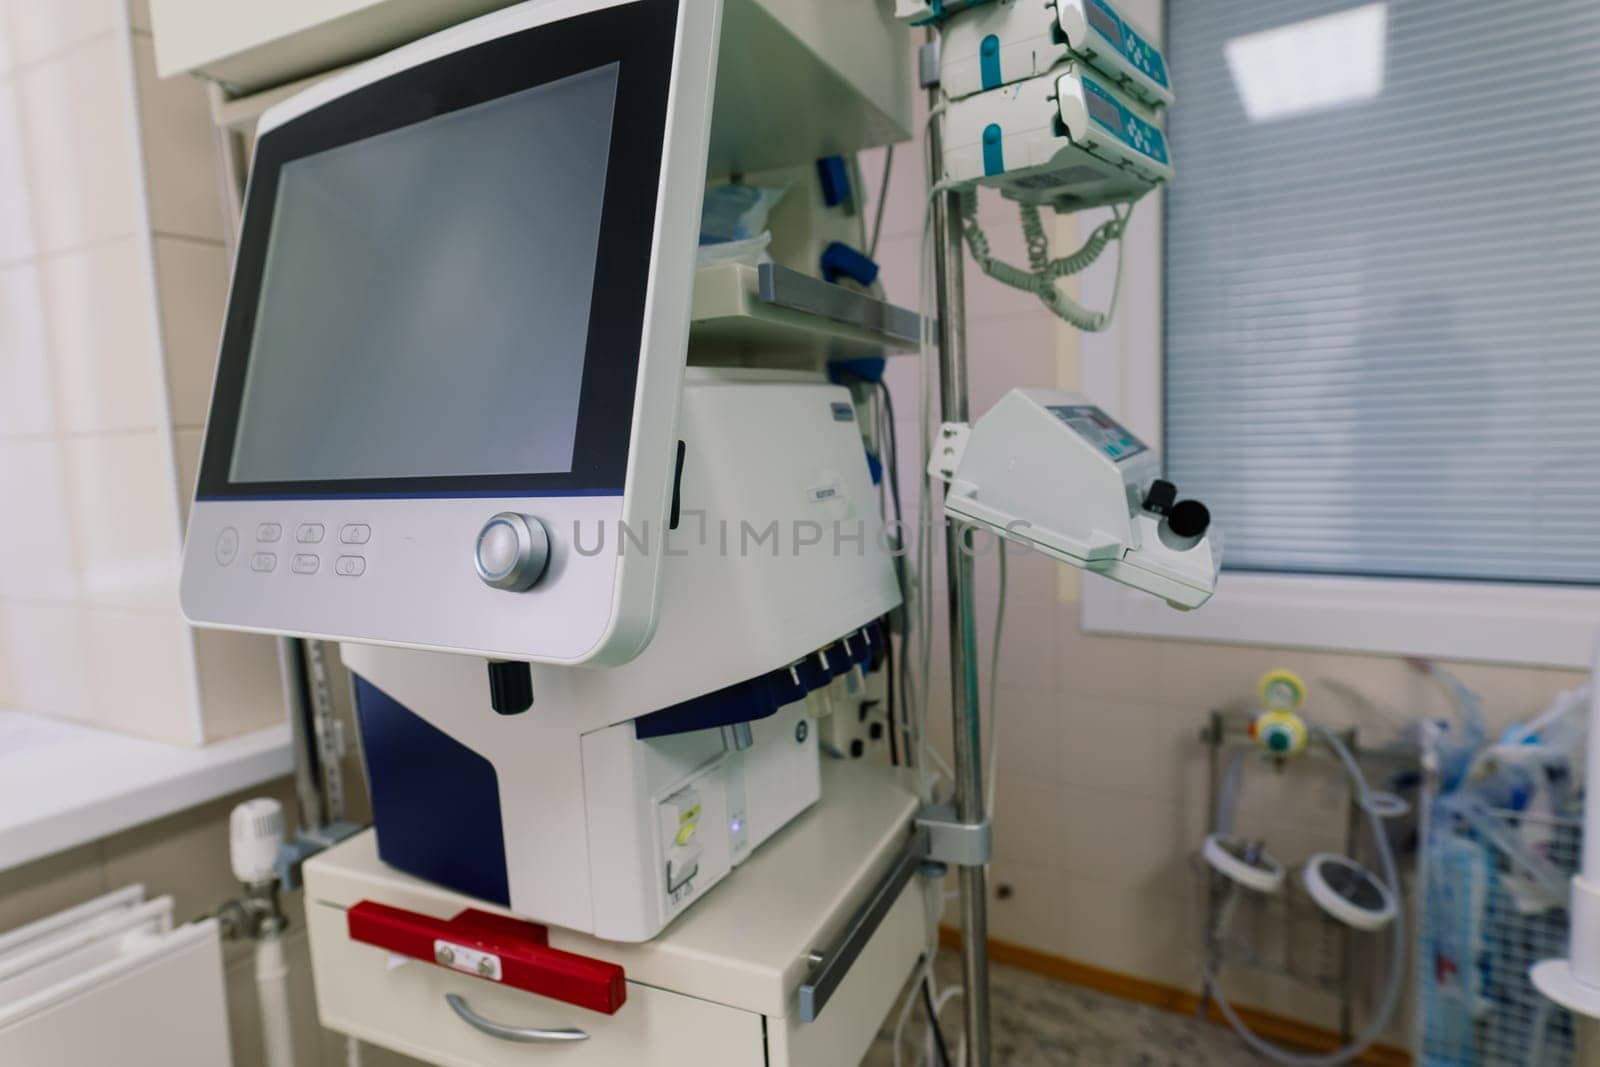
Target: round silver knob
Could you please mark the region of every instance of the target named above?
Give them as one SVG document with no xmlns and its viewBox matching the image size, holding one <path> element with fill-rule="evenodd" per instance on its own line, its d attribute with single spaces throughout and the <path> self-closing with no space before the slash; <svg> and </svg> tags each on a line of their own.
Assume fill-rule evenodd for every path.
<svg viewBox="0 0 1600 1067">
<path fill-rule="evenodd" d="M 550 543 L 547 529 L 538 518 L 514 512 L 502 512 L 491 517 L 482 528 L 476 541 L 475 564 L 478 575 L 489 586 L 510 591 L 524 591 L 533 587 L 547 570 L 550 553 Z"/>
</svg>

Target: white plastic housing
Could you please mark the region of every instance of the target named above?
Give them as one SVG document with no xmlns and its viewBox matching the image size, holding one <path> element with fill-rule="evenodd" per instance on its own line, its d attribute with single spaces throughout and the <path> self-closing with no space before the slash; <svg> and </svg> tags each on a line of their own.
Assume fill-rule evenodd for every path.
<svg viewBox="0 0 1600 1067">
<path fill-rule="evenodd" d="M 1162 108 L 1174 101 L 1163 54 L 1105 0 L 1057 0 L 1044 4 L 999 0 L 978 7 L 948 22 L 941 33 L 941 85 L 950 98 L 959 98 L 1045 73 L 1058 63 L 1072 56 L 1087 62 L 1145 108 Z"/>
<path fill-rule="evenodd" d="M 471 492 L 197 498 L 190 515 L 180 592 L 184 613 L 195 624 L 237 630 L 473 653 L 540 662 L 603 665 L 627 662 L 650 641 L 655 623 L 660 554 L 583 556 L 570 537 L 574 526 L 660 530 L 667 515 L 674 480 L 675 422 L 684 367 L 721 22 L 721 0 L 679 3 L 661 157 L 624 484 L 621 489 L 582 495 L 506 496 Z M 326 79 L 267 111 L 257 129 L 262 137 L 413 67 L 618 5 L 616 0 L 553 0 L 518 4 L 430 36 Z M 474 544 L 485 521 L 502 510 L 537 516 L 552 531 L 550 568 L 537 588 L 521 594 L 491 588 L 478 579 L 473 563 Z M 317 530 L 318 541 L 299 544 L 301 530 Z M 365 531 L 359 544 L 345 543 L 349 529 Z M 247 203 L 246 235 L 258 205 Z M 256 297 L 234 291 L 229 301 Z"/>
<path fill-rule="evenodd" d="M 816 734 L 812 701 L 793 704 L 752 725 L 754 746 L 729 753 L 716 729 L 636 741 L 633 719 L 789 666 L 892 610 L 901 602 L 847 389 L 777 372 L 695 369 L 685 384 L 681 425 L 686 444 L 679 529 L 665 545 L 660 624 L 656 639 L 634 661 L 603 671 L 537 664 L 531 668 L 534 706 L 522 715 L 502 716 L 492 711 L 485 660 L 366 645 L 344 645 L 343 660 L 350 669 L 411 712 L 494 764 L 512 910 L 526 917 L 613 940 L 646 940 L 718 881 L 747 852 L 816 800 Z M 704 810 L 698 874 L 675 900 L 664 879 L 669 848 L 660 836 L 657 805 L 689 786 L 698 789 Z M 423 776 L 416 789 L 450 789 Z M 381 805 L 376 805 L 380 843 L 386 830 Z"/>
<path fill-rule="evenodd" d="M 992 186 L 1013 200 L 1071 210 L 1136 200 L 1174 176 L 1165 133 L 1103 78 L 1071 59 L 1042 75 L 953 101 L 943 117 L 946 181 Z"/>
<path fill-rule="evenodd" d="M 248 885 L 267 881 L 276 877 L 276 859 L 287 838 L 282 803 L 270 798 L 256 798 L 239 804 L 230 813 L 230 863 L 236 880 Z"/>
<path fill-rule="evenodd" d="M 1161 475 L 1158 455 L 1080 395 L 1044 389 L 1013 389 L 974 424 L 948 489 L 944 508 L 946 515 L 987 529 L 1011 541 L 1166 599 L 1175 607 L 1187 609 L 1202 605 L 1215 591 L 1220 554 L 1214 550 L 1215 528 L 1188 544 L 1173 536 L 1160 517 L 1142 508 L 1152 482 Z"/>
</svg>

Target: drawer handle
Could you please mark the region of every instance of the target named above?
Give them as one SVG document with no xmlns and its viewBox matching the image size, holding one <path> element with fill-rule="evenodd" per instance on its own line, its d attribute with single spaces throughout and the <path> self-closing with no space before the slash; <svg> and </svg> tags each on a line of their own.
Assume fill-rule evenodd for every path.
<svg viewBox="0 0 1600 1067">
<path fill-rule="evenodd" d="M 523 1043 L 565 1043 L 586 1040 L 589 1036 L 587 1032 L 576 1028 L 550 1029 L 511 1026 L 493 1021 L 477 1013 L 462 996 L 451 992 L 444 997 L 452 1010 L 464 1021 L 481 1032 L 499 1039 Z"/>
</svg>

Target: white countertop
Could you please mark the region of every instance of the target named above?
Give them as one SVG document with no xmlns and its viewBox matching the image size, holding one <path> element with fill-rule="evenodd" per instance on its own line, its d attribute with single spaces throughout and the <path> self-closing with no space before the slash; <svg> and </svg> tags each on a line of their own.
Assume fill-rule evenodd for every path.
<svg viewBox="0 0 1600 1067">
<path fill-rule="evenodd" d="M 12 711 L 0 711 L 0 870 L 5 870 L 288 774 L 293 766 L 290 731 L 287 723 L 198 748 L 178 747 Z"/>
</svg>

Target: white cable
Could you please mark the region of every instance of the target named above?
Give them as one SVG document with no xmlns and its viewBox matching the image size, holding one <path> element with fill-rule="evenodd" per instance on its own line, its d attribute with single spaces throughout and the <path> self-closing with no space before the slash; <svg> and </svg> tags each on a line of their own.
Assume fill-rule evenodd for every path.
<svg viewBox="0 0 1600 1067">
<path fill-rule="evenodd" d="M 1120 295 L 1123 256 L 1123 239 L 1132 211 L 1132 204 L 1112 207 L 1113 219 L 1099 227 L 1084 246 L 1071 256 L 1052 261 L 1048 257 L 1048 244 L 1036 210 L 1022 212 L 1023 227 L 1034 269 L 1024 269 L 996 258 L 991 252 L 987 237 L 977 217 L 977 194 L 974 186 L 961 188 L 963 207 L 963 235 L 976 263 L 985 274 L 1005 285 L 1035 294 L 1053 314 L 1084 332 L 1100 332 L 1106 329 L 1113 318 Z M 1096 260 L 1113 238 L 1119 250 L 1111 302 L 1106 311 L 1090 311 L 1065 294 L 1055 283 L 1060 278 L 1083 269 Z"/>
</svg>

